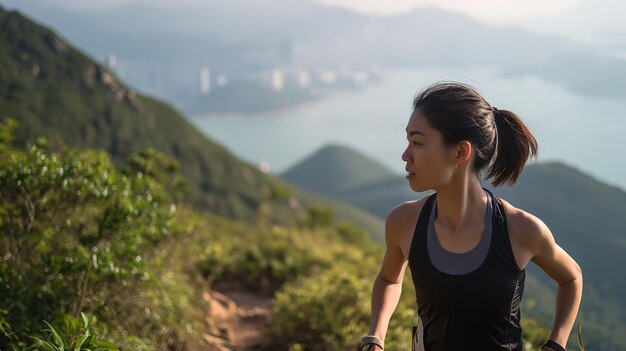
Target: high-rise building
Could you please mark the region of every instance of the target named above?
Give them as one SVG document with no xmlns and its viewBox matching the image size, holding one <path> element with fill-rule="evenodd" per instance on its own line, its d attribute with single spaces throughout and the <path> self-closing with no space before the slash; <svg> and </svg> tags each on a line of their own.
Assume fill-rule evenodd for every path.
<svg viewBox="0 0 626 351">
<path fill-rule="evenodd" d="M 332 85 L 336 83 L 337 79 L 337 75 L 334 71 L 330 70 L 324 70 L 319 74 L 319 78 L 321 82 L 327 85 Z"/>
<path fill-rule="evenodd" d="M 107 57 L 107 66 L 111 69 L 115 69 L 117 65 L 117 59 L 115 53 L 110 53 Z"/>
<path fill-rule="evenodd" d="M 282 70 L 278 69 L 274 69 L 272 72 L 271 83 L 272 81 L 272 86 L 273 90 L 277 91 L 281 91 L 284 87 L 284 76 Z"/>
<path fill-rule="evenodd" d="M 216 83 L 218 87 L 224 87 L 227 83 L 227 79 L 226 75 L 222 74 L 221 74 L 217 76 Z"/>
<path fill-rule="evenodd" d="M 299 70 L 297 73 L 297 79 L 298 85 L 301 89 L 305 89 L 309 87 L 310 83 L 310 75 L 308 71 L 306 70 Z"/>
<path fill-rule="evenodd" d="M 200 88 L 201 94 L 206 95 L 210 93 L 210 71 L 208 67 L 204 66 L 202 66 L 200 72 Z"/>
</svg>

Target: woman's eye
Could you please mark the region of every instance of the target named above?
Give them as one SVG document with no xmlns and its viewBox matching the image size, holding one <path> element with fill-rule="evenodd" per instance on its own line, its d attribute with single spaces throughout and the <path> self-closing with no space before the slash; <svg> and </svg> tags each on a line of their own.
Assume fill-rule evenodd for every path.
<svg viewBox="0 0 626 351">
<path fill-rule="evenodd" d="M 411 145 L 418 146 L 423 144 L 420 143 L 412 140 L 407 137 L 406 139 L 408 143 L 409 142 Z"/>
</svg>

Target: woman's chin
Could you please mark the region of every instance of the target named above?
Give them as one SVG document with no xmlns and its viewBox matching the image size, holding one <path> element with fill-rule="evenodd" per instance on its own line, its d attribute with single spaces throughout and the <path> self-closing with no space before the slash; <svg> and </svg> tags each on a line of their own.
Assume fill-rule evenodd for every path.
<svg viewBox="0 0 626 351">
<path fill-rule="evenodd" d="M 419 184 L 416 182 L 414 177 L 411 178 L 413 179 L 409 179 L 409 186 L 413 192 L 420 193 L 427 191 L 431 189 L 435 189 L 431 186 L 426 186 L 423 184 Z"/>
<path fill-rule="evenodd" d="M 414 180 L 413 181 L 409 180 L 409 187 L 415 192 L 420 192 L 424 190 L 420 190 L 420 187 L 416 184 Z"/>
</svg>

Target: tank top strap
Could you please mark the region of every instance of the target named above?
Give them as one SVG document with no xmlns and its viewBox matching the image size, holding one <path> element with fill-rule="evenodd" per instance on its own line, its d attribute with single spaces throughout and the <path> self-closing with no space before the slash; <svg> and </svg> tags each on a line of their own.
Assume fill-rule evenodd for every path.
<svg viewBox="0 0 626 351">
<path fill-rule="evenodd" d="M 434 192 L 427 198 L 422 208 L 418 217 L 417 223 L 413 234 L 409 254 L 409 265 L 415 262 L 415 258 L 420 257 L 415 255 L 423 255 L 425 252 L 420 252 L 420 248 L 426 251 L 426 239 L 431 211 L 437 194 Z"/>
<path fill-rule="evenodd" d="M 493 227 L 492 244 L 494 253 L 501 262 L 505 263 L 508 268 L 516 272 L 521 272 L 516 262 L 511 243 L 504 206 L 501 200 L 489 190 L 485 189 L 491 196 L 493 203 L 493 214 L 492 223 Z"/>
</svg>

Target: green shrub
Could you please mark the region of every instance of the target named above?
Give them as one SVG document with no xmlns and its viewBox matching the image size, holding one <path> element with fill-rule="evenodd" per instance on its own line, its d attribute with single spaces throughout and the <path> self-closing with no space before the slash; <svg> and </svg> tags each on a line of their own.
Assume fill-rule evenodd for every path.
<svg viewBox="0 0 626 351">
<path fill-rule="evenodd" d="M 211 281 L 234 282 L 242 283 L 247 289 L 272 292 L 288 281 L 293 280 L 302 275 L 306 276 L 323 269 L 329 268 L 338 262 L 349 263 L 355 265 L 371 265 L 381 257 L 379 248 L 366 238 L 365 233 L 354 227 L 344 223 L 335 228 L 331 227 L 312 229 L 274 226 L 270 228 L 252 228 L 238 237 L 224 237 L 217 239 L 205 248 L 203 257 L 198 264 L 200 271 Z M 362 247 L 353 246 L 352 240 L 363 242 Z"/>
<path fill-rule="evenodd" d="M 49 327 L 43 331 L 48 333 L 47 338 L 33 337 L 34 341 L 32 345 L 23 351 L 78 351 L 119 350 L 113 343 L 98 340 L 92 329 L 89 319 L 84 313 L 81 313 L 82 323 L 76 319 L 69 315 L 64 316 L 65 326 L 63 330 L 55 327 L 47 322 L 43 322 Z"/>
<path fill-rule="evenodd" d="M 356 246 L 365 247 L 372 242 L 368 234 L 362 229 L 350 223 L 346 222 L 343 222 L 336 225 L 336 230 L 340 238 L 347 243 L 355 245 Z"/>
<path fill-rule="evenodd" d="M 161 155 L 151 152 L 133 155 L 131 165 L 123 172 L 118 171 L 104 151 L 65 149 L 54 151 L 46 140 L 41 140 L 24 151 L 10 147 L 12 123 L 0 124 L 0 187 L 0 262 L 0 309 L 6 310 L 6 321 L 18 336 L 29 335 L 42 319 L 51 320 L 60 313 L 71 313 L 76 315 L 83 310 L 92 311 L 104 305 L 108 296 L 114 295 L 134 280 L 146 279 L 144 254 L 162 239 L 176 233 L 178 229 L 174 216 L 175 207 L 157 179 L 163 179 L 155 165 L 166 164 Z"/>
<path fill-rule="evenodd" d="M 271 228 L 258 228 L 245 237 L 241 237 L 231 241 L 223 239 L 213 243 L 205 249 L 204 256 L 197 266 L 210 281 L 220 281 L 239 282 L 249 289 L 261 289 L 271 292 L 281 285 L 286 281 L 293 279 L 301 274 L 306 274 L 316 267 L 330 266 L 330 258 L 324 253 L 317 251 L 314 245 L 308 245 L 306 240 L 307 234 L 297 229 L 289 229 L 282 227 L 275 226 Z"/>
<path fill-rule="evenodd" d="M 357 348 L 361 335 L 369 329 L 369 281 L 364 279 L 347 267 L 337 265 L 314 276 L 307 277 L 287 284 L 276 293 L 274 308 L 275 315 L 272 321 L 272 329 L 277 339 L 288 347 L 295 349 L 297 343 L 306 350 L 353 350 Z"/>
<path fill-rule="evenodd" d="M 320 205 L 312 206 L 307 209 L 307 217 L 303 225 L 306 227 L 312 228 L 327 227 L 332 225 L 334 221 L 334 215 L 332 209 Z"/>
</svg>

